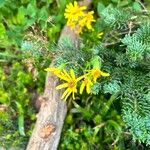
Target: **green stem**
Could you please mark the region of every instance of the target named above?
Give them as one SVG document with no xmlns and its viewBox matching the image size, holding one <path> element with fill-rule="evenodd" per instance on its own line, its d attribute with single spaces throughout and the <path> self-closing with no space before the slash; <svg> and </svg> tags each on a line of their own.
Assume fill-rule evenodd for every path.
<svg viewBox="0 0 150 150">
<path fill-rule="evenodd" d="M 102 115 L 106 115 L 108 111 L 110 108 L 110 107 L 116 98 L 117 98 L 118 94 L 119 93 L 111 95 L 110 99 L 109 99 L 101 111 Z"/>
</svg>

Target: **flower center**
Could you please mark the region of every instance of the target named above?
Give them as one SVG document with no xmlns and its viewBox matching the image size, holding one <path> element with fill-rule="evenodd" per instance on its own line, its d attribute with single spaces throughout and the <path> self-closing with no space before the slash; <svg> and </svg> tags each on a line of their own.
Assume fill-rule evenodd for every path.
<svg viewBox="0 0 150 150">
<path fill-rule="evenodd" d="M 97 70 L 96 69 L 93 73 L 94 78 L 95 77 L 99 77 L 101 75 L 99 71 Z"/>
<path fill-rule="evenodd" d="M 70 81 L 68 84 L 69 89 L 70 88 L 74 88 L 76 86 L 76 82 L 74 81 Z"/>
</svg>

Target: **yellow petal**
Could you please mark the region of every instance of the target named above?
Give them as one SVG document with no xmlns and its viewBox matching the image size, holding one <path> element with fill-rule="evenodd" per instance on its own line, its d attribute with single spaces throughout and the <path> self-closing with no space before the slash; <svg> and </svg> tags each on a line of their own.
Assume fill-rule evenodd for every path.
<svg viewBox="0 0 150 150">
<path fill-rule="evenodd" d="M 86 76 L 84 75 L 81 76 L 76 79 L 77 82 L 84 78 Z"/>
<path fill-rule="evenodd" d="M 79 24 L 82 28 L 83 27 L 86 25 L 86 21 L 87 20 L 83 19 L 79 21 Z"/>
<path fill-rule="evenodd" d="M 75 86 L 72 90 L 71 88 L 71 92 L 77 93 L 77 88 Z"/>
<path fill-rule="evenodd" d="M 64 83 L 59 85 L 55 88 L 58 89 L 56 90 L 68 87 L 68 83 Z"/>
<path fill-rule="evenodd" d="M 97 36 L 100 40 L 101 39 L 103 34 L 105 33 L 101 32 L 97 34 Z"/>
<path fill-rule="evenodd" d="M 101 32 L 97 35 L 101 36 L 105 33 Z"/>
<path fill-rule="evenodd" d="M 80 87 L 80 94 L 82 94 L 85 87 L 85 85 L 83 81 Z"/>
<path fill-rule="evenodd" d="M 55 71 L 57 69 L 55 68 L 45 68 L 47 69 L 43 69 L 48 72 Z"/>
<path fill-rule="evenodd" d="M 97 78 L 95 76 L 93 79 L 94 83 L 96 83 Z"/>
<path fill-rule="evenodd" d="M 94 11 L 91 11 L 87 13 L 93 15 L 94 13 Z"/>
<path fill-rule="evenodd" d="M 88 8 L 85 6 L 80 7 L 81 10 L 84 10 Z"/>
<path fill-rule="evenodd" d="M 57 78 L 58 77 L 63 80 L 69 82 L 71 80 L 69 79 L 65 76 L 65 75 L 61 73 L 62 74 L 57 74 Z"/>
<path fill-rule="evenodd" d="M 68 74 L 66 70 L 63 70 L 65 76 L 69 79 L 71 79 L 70 75 Z"/>
<path fill-rule="evenodd" d="M 110 74 L 109 73 L 103 72 L 101 70 L 101 76 L 110 76 Z"/>
<path fill-rule="evenodd" d="M 61 99 L 65 99 L 63 98 L 71 91 L 67 88 L 64 92 L 61 98 Z"/>
<path fill-rule="evenodd" d="M 93 29 L 91 25 L 92 24 L 87 23 L 89 24 L 86 25 L 89 30 L 92 30 Z"/>
<path fill-rule="evenodd" d="M 75 79 L 75 74 L 73 69 L 71 69 L 70 72 L 71 77 L 74 79 Z"/>
<path fill-rule="evenodd" d="M 68 13 L 64 13 L 65 18 L 68 18 Z"/>
<path fill-rule="evenodd" d="M 91 85 L 89 84 L 87 84 L 86 90 L 88 94 L 91 92 Z"/>
<path fill-rule="evenodd" d="M 75 98 L 74 92 L 73 91 L 72 96 L 74 100 Z"/>
<path fill-rule="evenodd" d="M 71 3 L 70 3 L 65 7 L 68 9 L 73 8 L 73 4 Z"/>
<path fill-rule="evenodd" d="M 69 13 L 70 11 L 69 6 L 66 6 L 65 13 Z"/>
<path fill-rule="evenodd" d="M 71 90 L 70 93 L 69 91 L 67 95 L 66 95 L 64 100 L 66 101 L 68 97 L 71 93 Z"/>
</svg>

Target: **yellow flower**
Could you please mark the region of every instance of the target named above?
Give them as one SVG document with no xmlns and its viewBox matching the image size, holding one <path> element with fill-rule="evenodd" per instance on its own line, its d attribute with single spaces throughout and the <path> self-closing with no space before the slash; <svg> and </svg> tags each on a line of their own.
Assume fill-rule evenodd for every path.
<svg viewBox="0 0 150 150">
<path fill-rule="evenodd" d="M 72 92 L 72 96 L 74 100 L 75 98 L 74 94 L 77 93 L 77 82 L 81 80 L 83 77 L 84 76 L 82 76 L 78 78 L 76 78 L 75 74 L 72 68 L 70 71 L 70 74 L 68 74 L 66 70 L 62 70 L 64 71 L 60 74 L 59 75 L 58 77 L 61 79 L 66 81 L 66 83 L 61 84 L 56 87 L 56 89 L 58 89 L 67 88 L 63 94 L 61 98 L 61 99 L 65 99 L 65 101 Z"/>
<path fill-rule="evenodd" d="M 88 72 L 93 78 L 94 83 L 96 83 L 97 78 L 99 78 L 101 76 L 110 76 L 110 74 L 102 71 L 101 70 L 97 68 L 93 68 L 92 70 L 88 70 Z"/>
<path fill-rule="evenodd" d="M 66 7 L 64 15 L 66 19 L 67 18 L 70 22 L 71 19 L 71 21 L 76 20 L 77 21 L 79 17 L 83 16 L 84 14 L 84 12 L 83 12 L 86 8 L 86 6 L 79 6 L 77 2 L 75 1 L 74 0 L 74 5 L 71 3 L 69 3 Z"/>
<path fill-rule="evenodd" d="M 93 31 L 95 29 L 93 29 L 91 24 L 93 23 L 91 22 L 95 22 L 94 15 L 93 17 L 94 11 L 92 11 L 88 12 L 83 18 L 83 19 L 80 20 L 79 23 L 80 26 L 86 26 L 88 29 Z"/>
<path fill-rule="evenodd" d="M 95 20 L 93 16 L 94 12 L 95 11 L 85 12 L 85 11 L 87 7 L 85 6 L 79 6 L 77 2 L 75 0 L 74 3 L 75 4 L 69 3 L 66 7 L 64 15 L 67 20 L 68 18 L 67 23 L 67 25 L 73 29 L 75 29 L 73 30 L 77 33 L 82 33 L 83 28 L 86 27 L 90 30 L 95 30 L 92 27 L 91 23 L 96 21 Z"/>
<path fill-rule="evenodd" d="M 97 34 L 97 36 L 100 40 L 101 39 L 103 34 L 105 33 L 101 32 Z"/>
<path fill-rule="evenodd" d="M 82 82 L 82 83 L 80 87 L 80 94 L 82 94 L 84 89 L 85 88 L 86 88 L 86 92 L 89 94 L 91 91 L 91 87 L 93 84 L 91 80 L 88 78 L 86 76 Z"/>
</svg>

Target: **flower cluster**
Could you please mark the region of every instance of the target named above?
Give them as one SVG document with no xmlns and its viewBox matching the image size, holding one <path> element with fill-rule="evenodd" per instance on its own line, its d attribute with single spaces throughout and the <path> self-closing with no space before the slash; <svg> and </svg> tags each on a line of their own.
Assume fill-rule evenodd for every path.
<svg viewBox="0 0 150 150">
<path fill-rule="evenodd" d="M 109 76 L 109 73 L 106 73 L 97 68 L 94 68 L 90 70 L 87 70 L 85 74 L 79 77 L 76 77 L 76 76 L 73 69 L 70 70 L 70 72 L 65 71 L 67 70 L 62 70 L 58 68 L 47 68 L 46 71 L 51 72 L 56 76 L 62 80 L 66 82 L 57 86 L 56 89 L 59 89 L 66 88 L 66 89 L 63 94 L 61 98 L 62 99 L 66 100 L 69 96 L 70 95 L 72 94 L 73 99 L 75 99 L 75 93 L 77 93 L 77 86 L 79 81 L 81 81 L 80 84 L 80 91 L 79 89 L 80 94 L 82 94 L 85 88 L 88 94 L 91 93 L 91 87 L 95 82 L 96 84 L 97 79 L 101 76 Z"/>
<path fill-rule="evenodd" d="M 93 16 L 94 12 L 95 11 L 85 12 L 86 8 L 87 10 L 86 6 L 79 6 L 77 2 L 75 0 L 74 5 L 71 3 L 69 3 L 66 7 L 64 15 L 67 20 L 68 18 L 67 25 L 70 27 L 75 30 L 76 33 L 82 33 L 83 28 L 86 27 L 88 27 L 86 28 L 93 31 L 95 29 L 93 29 L 91 24 L 93 23 L 91 22 L 95 22 L 95 20 Z"/>
</svg>

